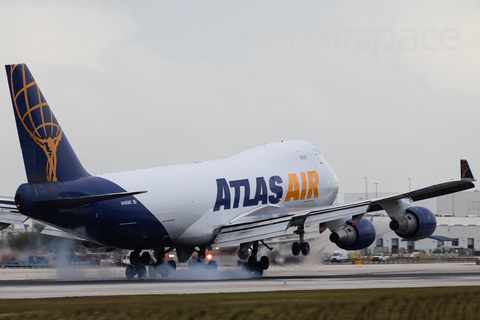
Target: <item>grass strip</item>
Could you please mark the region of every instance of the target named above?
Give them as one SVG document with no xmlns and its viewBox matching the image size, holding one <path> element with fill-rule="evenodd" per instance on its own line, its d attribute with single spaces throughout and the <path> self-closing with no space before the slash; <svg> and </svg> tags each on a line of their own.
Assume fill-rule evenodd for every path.
<svg viewBox="0 0 480 320">
<path fill-rule="evenodd" d="M 480 287 L 438 287 L 433 288 L 367 289 L 270 292 L 210 294 L 160 295 L 110 296 L 33 299 L 14 299 L 0 300 L 0 320 L 9 319 L 107 319 L 111 320 L 122 319 L 206 319 L 367 319 L 479 319 L 480 295 Z"/>
</svg>

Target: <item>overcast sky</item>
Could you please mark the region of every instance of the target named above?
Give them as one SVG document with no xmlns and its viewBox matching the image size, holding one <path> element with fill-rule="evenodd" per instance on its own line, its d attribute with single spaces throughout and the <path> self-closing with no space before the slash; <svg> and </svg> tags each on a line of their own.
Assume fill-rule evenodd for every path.
<svg viewBox="0 0 480 320">
<path fill-rule="evenodd" d="M 26 62 L 85 168 L 92 173 L 106 173 L 225 158 L 261 144 L 283 140 L 305 140 L 314 144 L 337 174 L 341 192 L 364 192 L 366 176 L 370 192 L 378 182 L 378 192 L 408 191 L 408 177 L 414 189 L 460 177 L 459 159 L 468 159 L 475 175 L 480 178 L 479 118 L 480 112 L 480 1 L 261 1 L 76 1 L 0 1 L 0 60 L 2 64 Z M 18 185 L 26 181 L 5 73 L 0 90 L 0 132 L 2 143 L 0 195 L 13 196 Z"/>
</svg>

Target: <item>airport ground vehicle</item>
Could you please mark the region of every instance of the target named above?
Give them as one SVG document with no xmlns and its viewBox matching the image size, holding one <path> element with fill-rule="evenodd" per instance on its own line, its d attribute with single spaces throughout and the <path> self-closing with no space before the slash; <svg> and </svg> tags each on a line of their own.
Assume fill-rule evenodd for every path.
<svg viewBox="0 0 480 320">
<path fill-rule="evenodd" d="M 389 261 L 390 257 L 389 256 L 384 254 L 385 253 L 379 253 L 375 254 L 372 258 L 372 261 Z"/>
<path fill-rule="evenodd" d="M 331 258 L 331 262 L 333 263 L 337 263 L 346 262 L 349 260 L 349 256 L 347 251 L 345 250 L 335 250 L 332 254 Z"/>
</svg>

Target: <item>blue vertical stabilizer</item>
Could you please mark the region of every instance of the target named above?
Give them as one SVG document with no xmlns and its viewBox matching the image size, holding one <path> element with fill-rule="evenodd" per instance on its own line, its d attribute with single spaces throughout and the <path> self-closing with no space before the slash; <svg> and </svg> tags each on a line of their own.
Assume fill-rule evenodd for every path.
<svg viewBox="0 0 480 320">
<path fill-rule="evenodd" d="M 25 64 L 16 64 L 14 65 L 6 65 L 6 69 L 15 117 L 20 142 L 27 176 L 28 182 L 63 181 L 69 181 L 89 176 L 88 172 L 84 169 L 71 146 L 65 134 L 61 128 L 28 68 Z"/>
</svg>

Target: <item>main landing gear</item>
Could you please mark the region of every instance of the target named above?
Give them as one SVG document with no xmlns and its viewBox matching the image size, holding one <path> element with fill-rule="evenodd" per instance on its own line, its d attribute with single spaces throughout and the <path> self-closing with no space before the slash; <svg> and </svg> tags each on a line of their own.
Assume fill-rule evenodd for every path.
<svg viewBox="0 0 480 320">
<path fill-rule="evenodd" d="M 266 256 L 262 256 L 259 261 L 257 260 L 258 248 L 258 241 L 256 241 L 251 244 L 241 244 L 241 250 L 245 252 L 248 250 L 249 246 L 252 245 L 252 255 L 248 258 L 248 262 L 241 267 L 243 271 L 250 275 L 252 272 L 256 277 L 260 277 L 264 274 L 262 273 L 269 268 L 269 258 Z"/>
<path fill-rule="evenodd" d="M 298 227 L 297 225 L 297 230 L 294 231 L 295 234 L 299 235 L 300 239 L 300 241 L 298 242 L 294 242 L 292 245 L 292 254 L 296 256 L 298 256 L 301 252 L 304 256 L 308 255 L 310 251 L 310 247 L 309 243 L 304 241 L 304 236 L 305 232 L 304 227 L 303 225 L 299 225 Z"/>
<path fill-rule="evenodd" d="M 206 259 L 206 246 L 200 246 L 197 251 L 197 257 L 193 260 L 189 260 L 188 264 L 191 269 L 196 268 L 204 268 L 209 271 L 213 273 L 217 271 L 217 265 L 216 261 L 212 260 L 208 261 L 208 263 L 205 263 Z"/>
<path fill-rule="evenodd" d="M 143 263 L 143 262 L 147 262 L 147 266 L 150 262 L 150 253 L 146 252 L 140 256 L 141 251 L 139 250 L 135 250 L 130 253 L 130 265 L 127 265 L 125 274 L 126 274 L 127 279 L 132 280 L 137 274 L 139 279 L 145 279 L 147 274 L 146 268 Z"/>
<path fill-rule="evenodd" d="M 166 253 L 170 252 L 173 248 L 165 251 L 164 247 L 153 251 L 154 256 L 156 263 L 150 264 L 148 268 L 148 272 L 149 276 L 153 278 L 160 274 L 161 276 L 165 278 L 167 277 L 176 270 L 176 264 L 174 260 L 170 260 L 165 263 L 165 257 Z"/>
<path fill-rule="evenodd" d="M 164 248 L 160 248 L 153 251 L 155 262 L 152 263 L 150 253 L 146 251 L 141 254 L 141 250 L 136 250 L 131 252 L 130 257 L 130 262 L 131 264 L 126 267 L 126 275 L 127 279 L 131 280 L 137 275 L 139 279 L 145 279 L 147 275 L 147 270 L 146 266 L 148 266 L 148 273 L 151 277 L 155 277 L 159 274 L 163 277 L 167 277 L 176 270 L 176 265 L 175 261 L 171 260 L 164 264 L 164 258 L 166 252 Z"/>
</svg>

